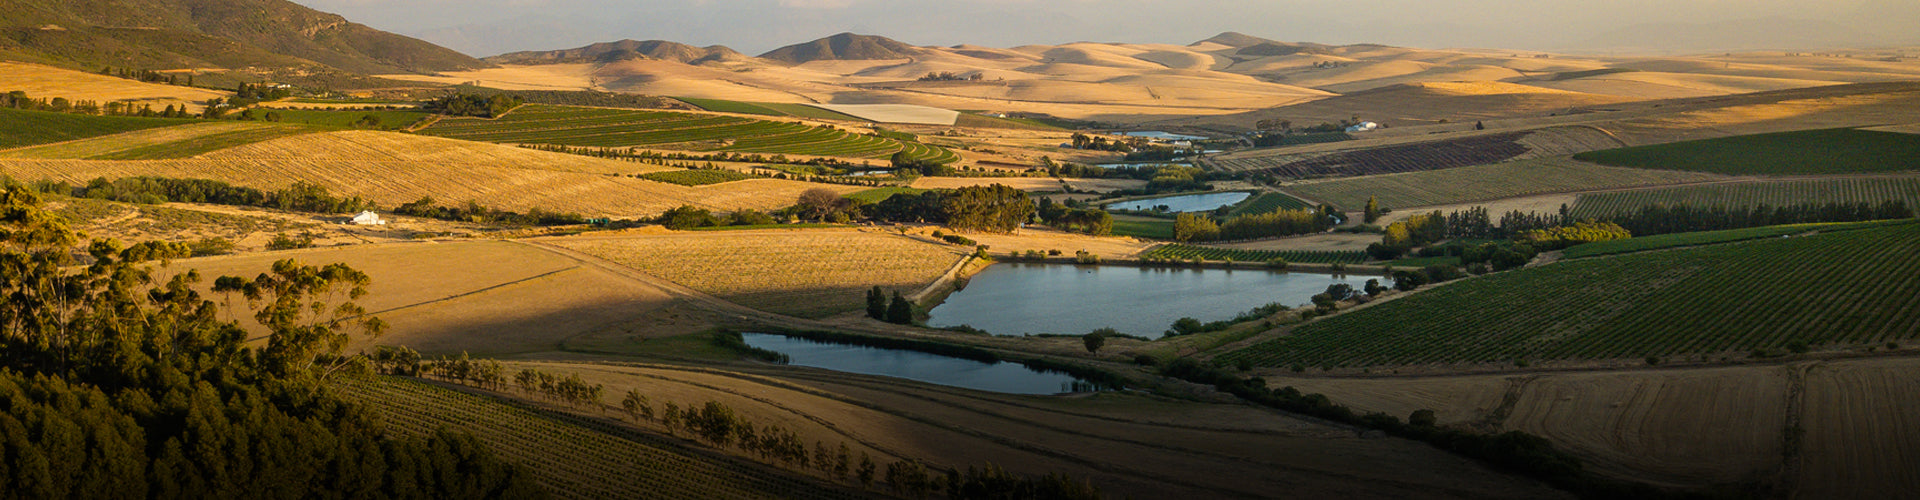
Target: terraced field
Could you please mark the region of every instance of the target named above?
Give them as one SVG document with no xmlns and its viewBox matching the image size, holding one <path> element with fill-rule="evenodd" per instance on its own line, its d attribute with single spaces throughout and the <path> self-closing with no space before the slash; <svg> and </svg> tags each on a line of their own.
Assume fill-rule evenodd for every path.
<svg viewBox="0 0 1920 500">
<path fill-rule="evenodd" d="M 1439 170 L 1306 182 L 1289 185 L 1286 189 L 1307 198 L 1324 202 L 1349 210 L 1362 209 L 1369 197 L 1375 197 L 1383 208 L 1401 208 L 1455 204 L 1552 193 L 1700 182 L 1725 178 L 1714 174 L 1691 172 L 1610 167 L 1572 160 L 1566 157 L 1554 157 Z"/>
<path fill-rule="evenodd" d="M 1850 129 L 1828 129 L 1739 136 L 1597 151 L 1575 155 L 1579 159 L 1615 166 L 1697 171 L 1735 175 L 1807 175 L 1920 170 L 1920 135 Z"/>
<path fill-rule="evenodd" d="M 1580 218 L 1599 218 L 1614 214 L 1633 212 L 1644 206 L 1663 205 L 1750 207 L 1759 205 L 1780 206 L 1813 203 L 1880 203 L 1888 201 L 1904 201 L 1909 208 L 1920 208 L 1920 176 L 1763 181 L 1713 184 L 1641 190 L 1580 194 L 1572 207 L 1574 216 Z"/>
<path fill-rule="evenodd" d="M 530 104 L 497 119 L 463 118 L 445 119 L 421 131 L 426 134 L 459 139 L 497 143 L 546 144 L 593 147 L 642 147 L 701 151 L 804 155 L 880 159 L 904 150 L 917 159 L 951 161 L 959 159 L 951 151 L 937 147 L 845 132 L 829 128 L 735 117 L 664 111 L 585 108 Z"/>
<path fill-rule="evenodd" d="M 822 317 L 864 308 L 864 292 L 873 285 L 910 294 L 930 284 L 965 257 L 959 248 L 893 235 L 841 230 L 820 229 L 800 231 L 777 230 L 673 233 L 665 235 L 618 237 L 584 237 L 549 239 L 541 242 L 600 257 L 750 308 L 804 317 Z"/>
<path fill-rule="evenodd" d="M 1520 360 L 1615 360 L 1690 355 L 1745 356 L 1751 352 L 1908 342 L 1920 336 L 1920 253 L 1920 223 L 1891 227 L 1570 261 L 1469 279 L 1298 327 L 1290 334 L 1218 356 L 1225 361 L 1275 367 L 1296 365 L 1340 367 L 1504 363 Z"/>
<path fill-rule="evenodd" d="M 1208 261 L 1267 262 L 1279 259 L 1290 263 L 1343 264 L 1356 264 L 1366 261 L 1367 255 L 1362 251 L 1253 250 L 1216 248 L 1181 244 L 1167 244 L 1155 247 L 1143 254 L 1142 258 L 1172 259 L 1186 261 L 1198 258 Z"/>
</svg>

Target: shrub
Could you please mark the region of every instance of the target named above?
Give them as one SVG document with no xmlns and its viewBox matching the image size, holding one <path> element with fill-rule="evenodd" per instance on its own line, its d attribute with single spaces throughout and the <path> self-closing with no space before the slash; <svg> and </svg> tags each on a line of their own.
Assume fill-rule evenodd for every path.
<svg viewBox="0 0 1920 500">
<path fill-rule="evenodd" d="M 1157 365 L 1157 360 L 1153 356 L 1146 354 L 1139 354 L 1134 357 L 1134 363 L 1138 365 L 1151 367 Z"/>
</svg>

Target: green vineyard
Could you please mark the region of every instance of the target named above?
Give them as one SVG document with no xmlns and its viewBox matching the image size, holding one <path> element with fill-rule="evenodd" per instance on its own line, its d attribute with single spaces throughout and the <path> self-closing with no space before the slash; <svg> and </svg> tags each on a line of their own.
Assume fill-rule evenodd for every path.
<svg viewBox="0 0 1920 500">
<path fill-rule="evenodd" d="M 1759 205 L 1782 206 L 1799 204 L 1854 203 L 1877 204 L 1888 201 L 1903 201 L 1911 208 L 1920 208 L 1920 177 L 1900 178 L 1868 178 L 1789 180 L 1700 185 L 1643 190 L 1580 194 L 1571 209 L 1575 218 L 1603 218 L 1611 215 L 1634 212 L 1641 207 L 1657 205 L 1672 206 L 1682 204 L 1699 207 L 1707 206 L 1750 207 Z"/>
<path fill-rule="evenodd" d="M 1287 209 L 1298 209 L 1311 207 L 1305 202 L 1285 194 L 1268 192 L 1260 194 L 1239 204 L 1230 212 L 1229 217 L 1245 215 L 1260 215 Z"/>
<path fill-rule="evenodd" d="M 1291 185 L 1287 189 L 1308 199 L 1322 201 L 1350 211 L 1361 211 L 1369 197 L 1374 197 L 1383 208 L 1401 208 L 1453 204 L 1550 193 L 1699 182 L 1722 179 L 1719 175 L 1693 172 L 1609 167 L 1555 157 L 1446 169 L 1309 182 Z"/>
<path fill-rule="evenodd" d="M 371 409 L 392 432 L 404 436 L 427 435 L 442 427 L 471 433 L 504 460 L 520 466 L 556 497 L 573 499 L 628 498 L 641 491 L 648 498 L 792 498 L 825 499 L 863 497 L 853 492 L 841 490 L 782 471 L 689 448 L 674 441 L 598 420 L 532 409 L 486 397 L 393 377 L 375 377 L 366 380 L 342 379 L 334 385 L 343 398 Z"/>
<path fill-rule="evenodd" d="M 1220 361 L 1270 367 L 1298 366 L 1341 367 L 1500 363 L 1547 360 L 1613 360 L 1679 356 L 1749 356 L 1831 346 L 1868 346 L 1920 338 L 1920 249 L 1920 224 L 1902 224 L 1870 229 L 1568 261 L 1469 279 L 1301 326 L 1287 336 L 1219 355 Z"/>
<path fill-rule="evenodd" d="M 1570 259 L 1620 254 L 1662 249 L 1734 242 L 1815 232 L 1831 232 L 1871 228 L 1890 225 L 1911 224 L 1916 221 L 1908 220 L 1877 221 L 1854 223 L 1821 223 L 1768 226 L 1728 230 L 1667 234 L 1589 243 L 1573 246 L 1563 252 L 1563 258 Z"/>
<path fill-rule="evenodd" d="M 1799 175 L 1905 171 L 1920 170 L 1920 135 L 1849 129 L 1827 129 L 1739 136 L 1598 151 L 1577 154 L 1573 158 L 1612 166 L 1707 172 L 1734 175 Z"/>
<path fill-rule="evenodd" d="M 0 149 L 4 149 L 53 143 L 145 129 L 190 124 L 193 120 L 149 118 L 96 116 L 76 114 L 0 108 Z"/>
<path fill-rule="evenodd" d="M 1190 261 L 1196 257 L 1208 261 L 1265 262 L 1281 259 L 1291 263 L 1334 264 L 1357 264 L 1366 261 L 1366 253 L 1358 251 L 1278 251 L 1227 249 L 1179 244 L 1167 244 L 1155 247 L 1142 255 L 1142 258 Z"/>
<path fill-rule="evenodd" d="M 866 121 L 853 116 L 821 108 L 800 104 L 754 102 L 678 97 L 676 99 L 708 111 L 730 113 L 750 114 L 781 117 L 794 117 L 848 121 Z"/>
<path fill-rule="evenodd" d="M 754 178 L 751 175 L 731 170 L 705 169 L 667 171 L 642 174 L 641 177 L 650 180 L 688 186 L 697 186 L 723 183 Z"/>
<path fill-rule="evenodd" d="M 950 150 L 923 144 L 850 133 L 830 128 L 744 118 L 664 111 L 586 108 L 540 105 L 528 105 L 497 119 L 448 118 L 422 130 L 423 134 L 485 142 L 619 148 L 640 147 L 701 151 L 824 156 L 882 159 L 904 150 L 912 159 L 945 162 L 958 161 L 959 157 Z"/>
</svg>

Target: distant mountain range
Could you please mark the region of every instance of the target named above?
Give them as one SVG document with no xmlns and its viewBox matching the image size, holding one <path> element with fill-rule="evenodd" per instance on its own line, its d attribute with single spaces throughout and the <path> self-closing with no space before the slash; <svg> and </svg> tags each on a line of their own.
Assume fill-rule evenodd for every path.
<svg viewBox="0 0 1920 500">
<path fill-rule="evenodd" d="M 593 44 L 572 49 L 516 52 L 483 58 L 489 63 L 526 65 L 533 64 L 607 63 L 633 59 L 664 60 L 696 65 L 712 62 L 739 62 L 755 60 L 794 65 L 818 61 L 903 60 L 927 55 L 930 50 L 948 50 L 914 46 L 882 36 L 841 33 L 828 37 L 778 48 L 755 57 L 750 57 L 724 46 L 696 47 L 675 42 L 658 40 L 639 41 L 629 40 Z M 1299 54 L 1325 54 L 1334 46 L 1306 43 L 1286 43 L 1233 32 L 1228 32 L 1190 45 L 1195 47 L 1210 44 L 1239 48 L 1237 54 L 1252 57 L 1281 56 Z M 982 52 L 954 46 L 950 51 L 958 53 Z M 993 54 L 973 53 L 968 55 L 993 58 Z"/>
<path fill-rule="evenodd" d="M 623 40 L 615 42 L 597 43 L 582 47 L 562 50 L 517 52 L 488 57 L 483 60 L 497 64 L 543 64 L 608 63 L 634 59 L 649 59 L 670 61 L 688 64 L 698 64 L 741 60 L 750 58 L 730 48 L 717 45 L 703 48 L 675 42 L 658 40 L 639 41 L 631 40 Z"/>
<path fill-rule="evenodd" d="M 0 52 L 9 58 L 87 69 L 104 66 L 159 70 L 188 68 L 336 70 L 360 74 L 425 73 L 492 67 L 488 63 L 425 41 L 378 30 L 283 0 L 0 0 Z"/>
</svg>

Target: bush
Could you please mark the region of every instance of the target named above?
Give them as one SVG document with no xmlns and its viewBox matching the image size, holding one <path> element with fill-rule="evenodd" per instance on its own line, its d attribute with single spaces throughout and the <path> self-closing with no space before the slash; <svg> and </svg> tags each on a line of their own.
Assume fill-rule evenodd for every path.
<svg viewBox="0 0 1920 500">
<path fill-rule="evenodd" d="M 235 247 L 234 243 L 223 238 L 215 237 L 208 237 L 188 243 L 193 257 L 198 257 L 216 255 L 221 255 L 231 253 Z"/>
<path fill-rule="evenodd" d="M 1084 250 L 1076 251 L 1075 262 L 1078 264 L 1088 265 L 1097 264 L 1101 262 L 1100 258 L 1097 254 L 1093 254 Z"/>
<path fill-rule="evenodd" d="M 1150 355 L 1146 354 L 1139 354 L 1134 357 L 1134 363 L 1141 366 L 1155 366 L 1157 363 L 1157 359 Z"/>
</svg>

